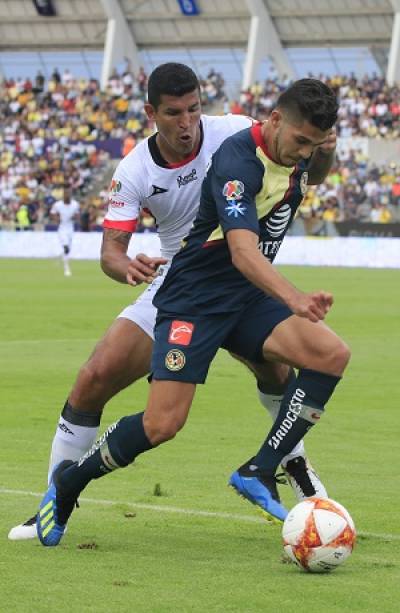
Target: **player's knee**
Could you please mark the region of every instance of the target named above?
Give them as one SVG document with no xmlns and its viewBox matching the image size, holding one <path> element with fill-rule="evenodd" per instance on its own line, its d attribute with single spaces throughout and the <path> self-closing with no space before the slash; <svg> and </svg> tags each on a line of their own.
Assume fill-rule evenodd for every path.
<svg viewBox="0 0 400 613">
<path fill-rule="evenodd" d="M 109 381 L 112 375 L 108 366 L 104 361 L 95 360 L 91 359 L 84 365 L 80 368 L 78 379 L 79 384 L 87 389 L 98 389 L 98 388 L 106 385 L 107 381 Z"/>
<path fill-rule="evenodd" d="M 351 355 L 350 349 L 346 343 L 339 338 L 335 345 L 329 353 L 329 357 L 330 369 L 333 374 L 341 375 L 345 369 L 350 359 Z"/>
<path fill-rule="evenodd" d="M 149 418 L 145 413 L 143 420 L 145 430 L 148 437 L 152 444 L 157 445 L 172 440 L 183 426 L 185 421 L 174 415 L 171 415 L 163 419 L 158 418 L 158 419 Z"/>
</svg>

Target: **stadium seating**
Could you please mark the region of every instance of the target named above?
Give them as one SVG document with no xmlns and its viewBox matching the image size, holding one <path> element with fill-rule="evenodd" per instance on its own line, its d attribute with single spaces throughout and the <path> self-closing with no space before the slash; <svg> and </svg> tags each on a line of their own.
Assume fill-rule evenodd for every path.
<svg viewBox="0 0 400 613">
<path fill-rule="evenodd" d="M 52 204 L 61 194 L 63 184 L 70 185 L 81 204 L 81 218 L 78 227 L 84 231 L 100 230 L 107 203 L 107 182 L 111 177 L 114 166 L 109 158 L 118 159 L 129 152 L 139 140 L 154 132 L 154 125 L 147 119 L 144 109 L 147 76 L 142 68 L 136 76 L 128 70 L 121 74 L 113 72 L 105 91 L 101 91 L 97 80 L 76 79 L 67 69 L 60 73 L 56 68 L 47 81 L 39 71 L 34 79 L 7 79 L 0 84 L 0 228 L 25 230 L 32 229 L 55 229 L 48 215 Z M 361 150 L 350 150 L 338 160 L 325 183 L 308 191 L 294 227 L 295 233 L 328 234 L 336 233 L 341 222 L 361 222 L 377 224 L 392 224 L 400 221 L 400 166 L 396 162 L 371 166 Z M 323 78 L 337 92 L 340 104 L 338 136 L 343 138 L 364 136 L 388 140 L 400 137 L 400 107 L 397 88 L 387 86 L 382 78 L 375 76 L 358 80 L 354 75 Z M 267 118 L 279 94 L 289 84 L 272 79 L 255 83 L 246 91 L 242 91 L 238 100 L 229 101 L 224 91 L 224 81 L 220 73 L 210 70 L 205 79 L 201 79 L 203 107 L 213 113 L 217 103 L 219 112 L 244 113 L 262 120 Z M 154 220 L 146 217 L 138 224 L 141 231 L 155 230 Z"/>
<path fill-rule="evenodd" d="M 0 84 L 0 228 L 21 230 L 54 228 L 48 216 L 52 203 L 61 196 L 63 184 L 70 185 L 81 204 L 80 230 L 100 230 L 107 202 L 107 190 L 103 188 L 98 196 L 93 187 L 111 177 L 113 166 L 108 164 L 110 156 L 117 159 L 127 154 L 136 142 L 154 132 L 154 125 L 147 118 L 144 109 L 147 76 L 142 68 L 135 77 L 129 70 L 121 74 L 113 71 L 105 91 L 101 91 L 97 80 L 76 79 L 67 68 L 61 73 L 55 69 L 47 82 L 40 70 L 34 79 L 7 79 Z M 212 69 L 205 79 L 201 79 L 203 107 L 207 108 L 223 96 L 223 78 Z M 144 231 L 154 230 L 154 221 L 145 218 L 139 226 Z"/>
</svg>

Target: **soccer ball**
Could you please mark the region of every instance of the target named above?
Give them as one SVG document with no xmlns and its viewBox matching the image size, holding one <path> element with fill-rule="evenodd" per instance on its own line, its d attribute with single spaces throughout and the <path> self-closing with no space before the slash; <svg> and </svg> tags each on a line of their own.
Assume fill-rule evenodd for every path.
<svg viewBox="0 0 400 613">
<path fill-rule="evenodd" d="M 287 516 L 283 525 L 282 532 L 285 554 L 302 569 L 309 572 L 322 573 L 332 571 L 349 557 L 355 544 L 356 534 L 354 523 L 348 511 L 341 505 L 333 500 L 312 497 L 302 501 L 293 508 Z"/>
</svg>

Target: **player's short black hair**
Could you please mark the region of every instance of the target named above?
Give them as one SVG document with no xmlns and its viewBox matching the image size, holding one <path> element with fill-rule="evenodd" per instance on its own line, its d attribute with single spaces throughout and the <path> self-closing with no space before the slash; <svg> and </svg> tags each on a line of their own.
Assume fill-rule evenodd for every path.
<svg viewBox="0 0 400 613">
<path fill-rule="evenodd" d="M 338 104 L 335 93 L 324 83 L 320 80 L 309 78 L 306 78 L 296 81 L 283 92 L 279 97 L 275 107 L 281 109 L 289 115 L 296 121 L 301 121 L 305 120 L 322 131 L 330 129 L 335 123 L 337 119 L 338 108 Z"/>
<path fill-rule="evenodd" d="M 191 68 L 184 64 L 172 62 L 159 65 L 150 75 L 148 81 L 148 101 L 156 110 L 160 103 L 162 94 L 167 95 L 180 97 L 197 89 L 200 91 L 200 86 L 198 78 Z"/>
</svg>

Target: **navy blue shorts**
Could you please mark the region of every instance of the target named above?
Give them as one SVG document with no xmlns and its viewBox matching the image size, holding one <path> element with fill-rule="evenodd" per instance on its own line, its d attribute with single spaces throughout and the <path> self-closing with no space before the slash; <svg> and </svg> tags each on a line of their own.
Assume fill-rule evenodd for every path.
<svg viewBox="0 0 400 613">
<path fill-rule="evenodd" d="M 184 314 L 158 313 L 155 330 L 155 341 L 152 358 L 152 377 L 157 380 L 173 380 L 191 383 L 205 383 L 209 367 L 219 348 L 221 347 L 251 362 L 260 363 L 264 362 L 262 348 L 265 341 L 277 324 L 291 316 L 292 312 L 286 305 L 260 292 L 259 298 L 239 311 L 225 314 L 210 314 L 202 316 L 191 316 Z"/>
</svg>

